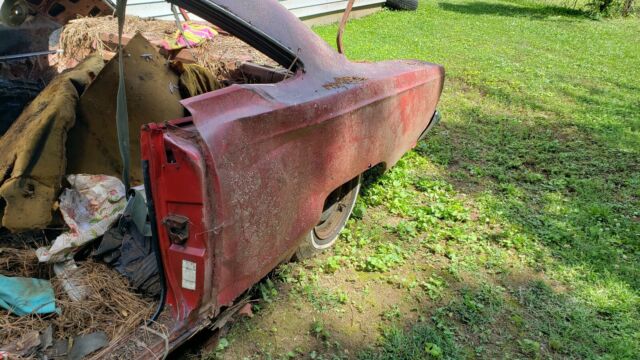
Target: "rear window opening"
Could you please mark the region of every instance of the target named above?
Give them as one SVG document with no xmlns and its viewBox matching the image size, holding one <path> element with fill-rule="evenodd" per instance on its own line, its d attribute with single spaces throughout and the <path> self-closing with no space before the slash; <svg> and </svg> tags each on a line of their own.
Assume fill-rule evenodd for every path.
<svg viewBox="0 0 640 360">
<path fill-rule="evenodd" d="M 272 83 L 280 81 L 287 71 L 267 56 L 235 37 L 209 24 L 201 22 L 181 22 L 183 34 L 188 38 L 189 46 L 185 43 L 174 21 L 164 20 L 148 20 L 131 16 L 127 18 L 124 30 L 123 42 L 125 46 L 134 35 L 139 34 L 149 41 L 167 61 L 201 65 L 208 69 L 224 85 L 251 83 Z M 73 20 L 63 28 L 59 49 L 63 52 L 55 66 L 59 72 L 72 67 L 94 52 L 101 53 L 108 62 L 117 52 L 117 20 L 110 16 L 97 18 L 85 18 Z M 211 29 L 215 34 L 210 34 Z"/>
</svg>

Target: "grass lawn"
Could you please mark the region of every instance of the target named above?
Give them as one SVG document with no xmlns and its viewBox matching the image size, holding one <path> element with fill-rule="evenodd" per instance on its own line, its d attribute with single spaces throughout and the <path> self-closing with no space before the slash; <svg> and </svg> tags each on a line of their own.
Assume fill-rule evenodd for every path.
<svg viewBox="0 0 640 360">
<path fill-rule="evenodd" d="M 285 265 L 255 289 L 262 300 L 254 305 L 255 317 L 236 323 L 208 358 L 246 359 L 344 359 L 420 359 L 569 358 L 640 359 L 640 23 L 639 19 L 593 21 L 580 12 L 543 3 L 488 0 L 422 1 L 417 12 L 384 11 L 349 23 L 345 35 L 346 53 L 350 59 L 372 61 L 401 58 L 425 60 L 445 65 L 448 76 L 440 107 L 444 119 L 430 137 L 379 179 L 365 186 L 355 214 L 338 245 L 324 255 L 306 263 Z M 322 37 L 333 44 L 337 26 L 315 28 Z"/>
</svg>

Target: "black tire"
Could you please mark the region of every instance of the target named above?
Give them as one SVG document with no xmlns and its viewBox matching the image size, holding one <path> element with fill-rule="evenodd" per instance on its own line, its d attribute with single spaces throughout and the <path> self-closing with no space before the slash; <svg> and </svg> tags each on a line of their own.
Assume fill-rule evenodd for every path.
<svg viewBox="0 0 640 360">
<path fill-rule="evenodd" d="M 319 222 L 302 241 L 295 254 L 295 260 L 302 260 L 310 258 L 333 246 L 344 228 L 351 214 L 356 203 L 361 183 L 362 176 L 360 175 L 353 179 L 332 192 L 325 201 L 323 213 Z"/>
<path fill-rule="evenodd" d="M 386 3 L 387 6 L 393 9 L 402 10 L 406 10 L 413 11 L 417 10 L 418 6 L 418 0 L 387 0 Z"/>
</svg>

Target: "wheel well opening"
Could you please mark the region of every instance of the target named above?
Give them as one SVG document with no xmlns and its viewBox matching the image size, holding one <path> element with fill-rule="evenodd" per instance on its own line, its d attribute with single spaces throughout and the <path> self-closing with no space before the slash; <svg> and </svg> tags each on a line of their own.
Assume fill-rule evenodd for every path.
<svg viewBox="0 0 640 360">
<path fill-rule="evenodd" d="M 362 184 L 361 186 L 363 190 L 365 190 L 378 180 L 388 169 L 386 162 L 381 162 L 376 165 L 372 167 L 365 171 L 362 175 Z"/>
</svg>

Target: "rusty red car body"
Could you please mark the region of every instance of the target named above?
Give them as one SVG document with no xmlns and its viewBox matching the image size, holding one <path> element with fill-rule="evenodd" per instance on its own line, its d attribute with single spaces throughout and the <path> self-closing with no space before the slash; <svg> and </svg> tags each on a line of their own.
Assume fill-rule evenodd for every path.
<svg viewBox="0 0 640 360">
<path fill-rule="evenodd" d="M 337 53 L 306 26 L 274 0 L 247 3 L 242 1 L 216 0 L 212 1 L 175 1 L 181 6 L 213 22 L 279 61 L 284 66 L 294 66 L 295 76 L 275 84 L 236 85 L 182 101 L 193 116 L 162 125 L 150 124 L 142 132 L 143 161 L 148 162 L 150 184 L 156 216 L 158 234 L 168 289 L 167 304 L 171 309 L 179 328 L 174 329 L 174 339 L 179 339 L 204 317 L 212 318 L 283 261 L 291 257 L 301 239 L 318 223 L 325 198 L 337 187 L 378 164 L 390 167 L 407 151 L 412 148 L 433 117 L 443 84 L 444 72 L 442 66 L 416 61 L 391 61 L 376 63 L 354 63 Z M 171 243 L 170 229 L 161 225 L 166 216 L 179 215 L 189 219 L 189 237 L 183 244 Z M 185 261 L 196 264 L 196 289 L 184 289 L 182 275 Z"/>
<path fill-rule="evenodd" d="M 419 61 L 352 62 L 334 50 L 276 0 L 245 1 L 231 0 L 170 0 L 175 4 L 208 20 L 272 58 L 293 74 L 279 83 L 234 85 L 182 101 L 192 116 L 162 124 L 151 123 L 143 127 L 140 140 L 147 198 L 153 217 L 154 237 L 158 244 L 166 283 L 165 313 L 170 317 L 168 343 L 159 342 L 149 348 L 160 353 L 181 344 L 203 327 L 210 326 L 220 314 L 279 264 L 290 259 L 304 236 L 319 222 L 325 200 L 332 191 L 375 166 L 392 167 L 436 121 L 436 107 L 444 83 L 444 70 L 441 66 Z"/>
</svg>

